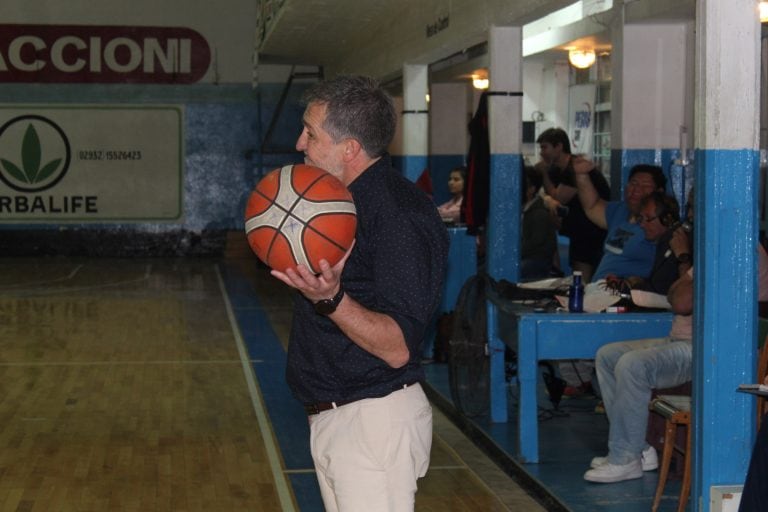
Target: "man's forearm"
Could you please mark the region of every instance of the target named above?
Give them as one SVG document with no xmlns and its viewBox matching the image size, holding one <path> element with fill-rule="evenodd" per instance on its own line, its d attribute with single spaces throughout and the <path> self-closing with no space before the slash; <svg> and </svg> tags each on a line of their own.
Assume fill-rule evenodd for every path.
<svg viewBox="0 0 768 512">
<path fill-rule="evenodd" d="M 549 173 L 547 169 L 545 169 L 541 172 L 542 178 L 542 182 L 544 189 L 548 195 L 556 198 L 557 188 L 552 182 L 549 176 Z"/>
<path fill-rule="evenodd" d="M 672 284 L 668 292 L 668 301 L 672 307 L 672 311 L 677 314 L 686 315 L 691 314 L 693 310 L 693 280 L 687 273 Z"/>
<path fill-rule="evenodd" d="M 335 312 L 329 316 L 344 333 L 348 337 L 356 344 L 363 349 L 386 362 L 390 367 L 399 368 L 407 364 L 410 358 L 410 353 L 399 325 L 388 315 L 369 310 L 349 296 L 345 295 Z"/>
<path fill-rule="evenodd" d="M 591 222 L 604 229 L 607 229 L 607 222 L 605 216 L 605 201 L 599 196 L 597 191 L 591 181 L 589 174 L 582 174 L 576 173 L 576 182 L 579 198 L 585 213 Z"/>
</svg>

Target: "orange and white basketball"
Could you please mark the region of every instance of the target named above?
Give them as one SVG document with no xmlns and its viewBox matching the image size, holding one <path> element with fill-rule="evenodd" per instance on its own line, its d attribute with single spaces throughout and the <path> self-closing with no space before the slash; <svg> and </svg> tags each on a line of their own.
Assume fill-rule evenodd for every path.
<svg viewBox="0 0 768 512">
<path fill-rule="evenodd" d="M 261 179 L 250 196 L 245 211 L 245 230 L 249 244 L 259 259 L 271 268 L 282 271 L 304 263 L 313 273 L 319 273 L 319 260 L 325 259 L 334 266 L 344 255 L 354 240 L 357 222 L 355 206 L 351 195 L 342 182 L 322 169 L 303 164 L 292 164 L 272 171 Z"/>
</svg>

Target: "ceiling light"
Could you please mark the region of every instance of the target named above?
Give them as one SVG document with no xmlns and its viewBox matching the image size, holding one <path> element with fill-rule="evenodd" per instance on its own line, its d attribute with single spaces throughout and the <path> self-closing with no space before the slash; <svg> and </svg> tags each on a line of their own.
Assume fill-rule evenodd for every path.
<svg viewBox="0 0 768 512">
<path fill-rule="evenodd" d="M 489 79 L 487 78 L 482 78 L 478 76 L 473 76 L 473 81 L 472 79 L 473 86 L 475 89 L 484 90 L 489 88 Z"/>
<path fill-rule="evenodd" d="M 768 22 L 768 1 L 762 1 L 760 2 L 759 3 L 759 9 L 760 23 L 764 23 Z"/>
<path fill-rule="evenodd" d="M 588 68 L 594 64 L 596 59 L 596 55 L 594 50 L 583 50 L 573 49 L 569 51 L 569 60 L 570 64 L 577 68 L 582 69 Z"/>
</svg>

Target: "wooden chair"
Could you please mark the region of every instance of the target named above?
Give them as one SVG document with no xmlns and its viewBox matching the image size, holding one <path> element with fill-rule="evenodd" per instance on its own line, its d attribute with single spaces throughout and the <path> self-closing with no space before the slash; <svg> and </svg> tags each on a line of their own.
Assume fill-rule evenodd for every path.
<svg viewBox="0 0 768 512">
<path fill-rule="evenodd" d="M 768 371 L 768 336 L 767 334 L 760 348 L 757 370 L 757 383 L 763 383 L 764 380 Z M 756 412 L 757 432 L 760 428 L 762 419 L 766 412 L 768 412 L 768 398 L 761 396 L 757 396 L 756 405 L 757 409 Z M 759 325 L 762 325 L 763 321 L 767 321 L 761 317 Z"/>
<path fill-rule="evenodd" d="M 657 512 L 669 474 L 669 469 L 673 453 L 677 450 L 683 454 L 684 460 L 683 480 L 678 503 L 678 512 L 684 512 L 689 497 L 691 473 L 690 466 L 691 440 L 692 436 L 691 427 L 691 415 L 690 411 L 691 397 L 682 395 L 660 395 L 652 400 L 649 406 L 651 411 L 660 415 L 665 419 L 665 428 L 664 443 L 659 470 L 659 479 L 652 506 L 652 512 Z M 759 318 L 759 353 L 757 369 L 757 382 L 762 383 L 768 373 L 768 335 L 765 331 L 768 327 L 768 319 Z M 768 399 L 758 395 L 756 417 L 758 432 L 763 417 L 768 410 Z M 686 428 L 685 439 L 685 449 L 676 446 L 675 439 L 678 427 Z"/>
<path fill-rule="evenodd" d="M 665 419 L 665 431 L 662 455 L 660 462 L 658 483 L 652 506 L 652 512 L 657 512 L 668 476 L 673 453 L 676 449 L 684 455 L 683 481 L 680 492 L 677 511 L 681 512 L 685 510 L 690 492 L 691 476 L 690 466 L 691 440 L 692 434 L 690 426 L 691 419 L 690 406 L 692 397 L 684 395 L 661 395 L 652 400 L 649 407 L 651 411 L 660 415 Z M 678 427 L 685 427 L 685 448 L 677 447 L 675 441 Z"/>
</svg>

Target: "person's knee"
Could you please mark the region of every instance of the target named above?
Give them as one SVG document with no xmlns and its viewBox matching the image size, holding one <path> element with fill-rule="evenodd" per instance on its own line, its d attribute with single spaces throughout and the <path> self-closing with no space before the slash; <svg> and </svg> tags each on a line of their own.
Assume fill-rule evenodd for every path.
<svg viewBox="0 0 768 512">
<path fill-rule="evenodd" d="M 653 361 L 642 351 L 630 351 L 621 356 L 615 366 L 615 374 L 618 380 L 634 382 L 648 381 L 649 372 L 653 370 Z"/>
<path fill-rule="evenodd" d="M 597 368 L 604 370 L 611 370 L 616 365 L 617 361 L 621 356 L 620 355 L 621 350 L 618 344 L 610 343 L 599 348 L 595 358 L 595 364 Z"/>
</svg>

